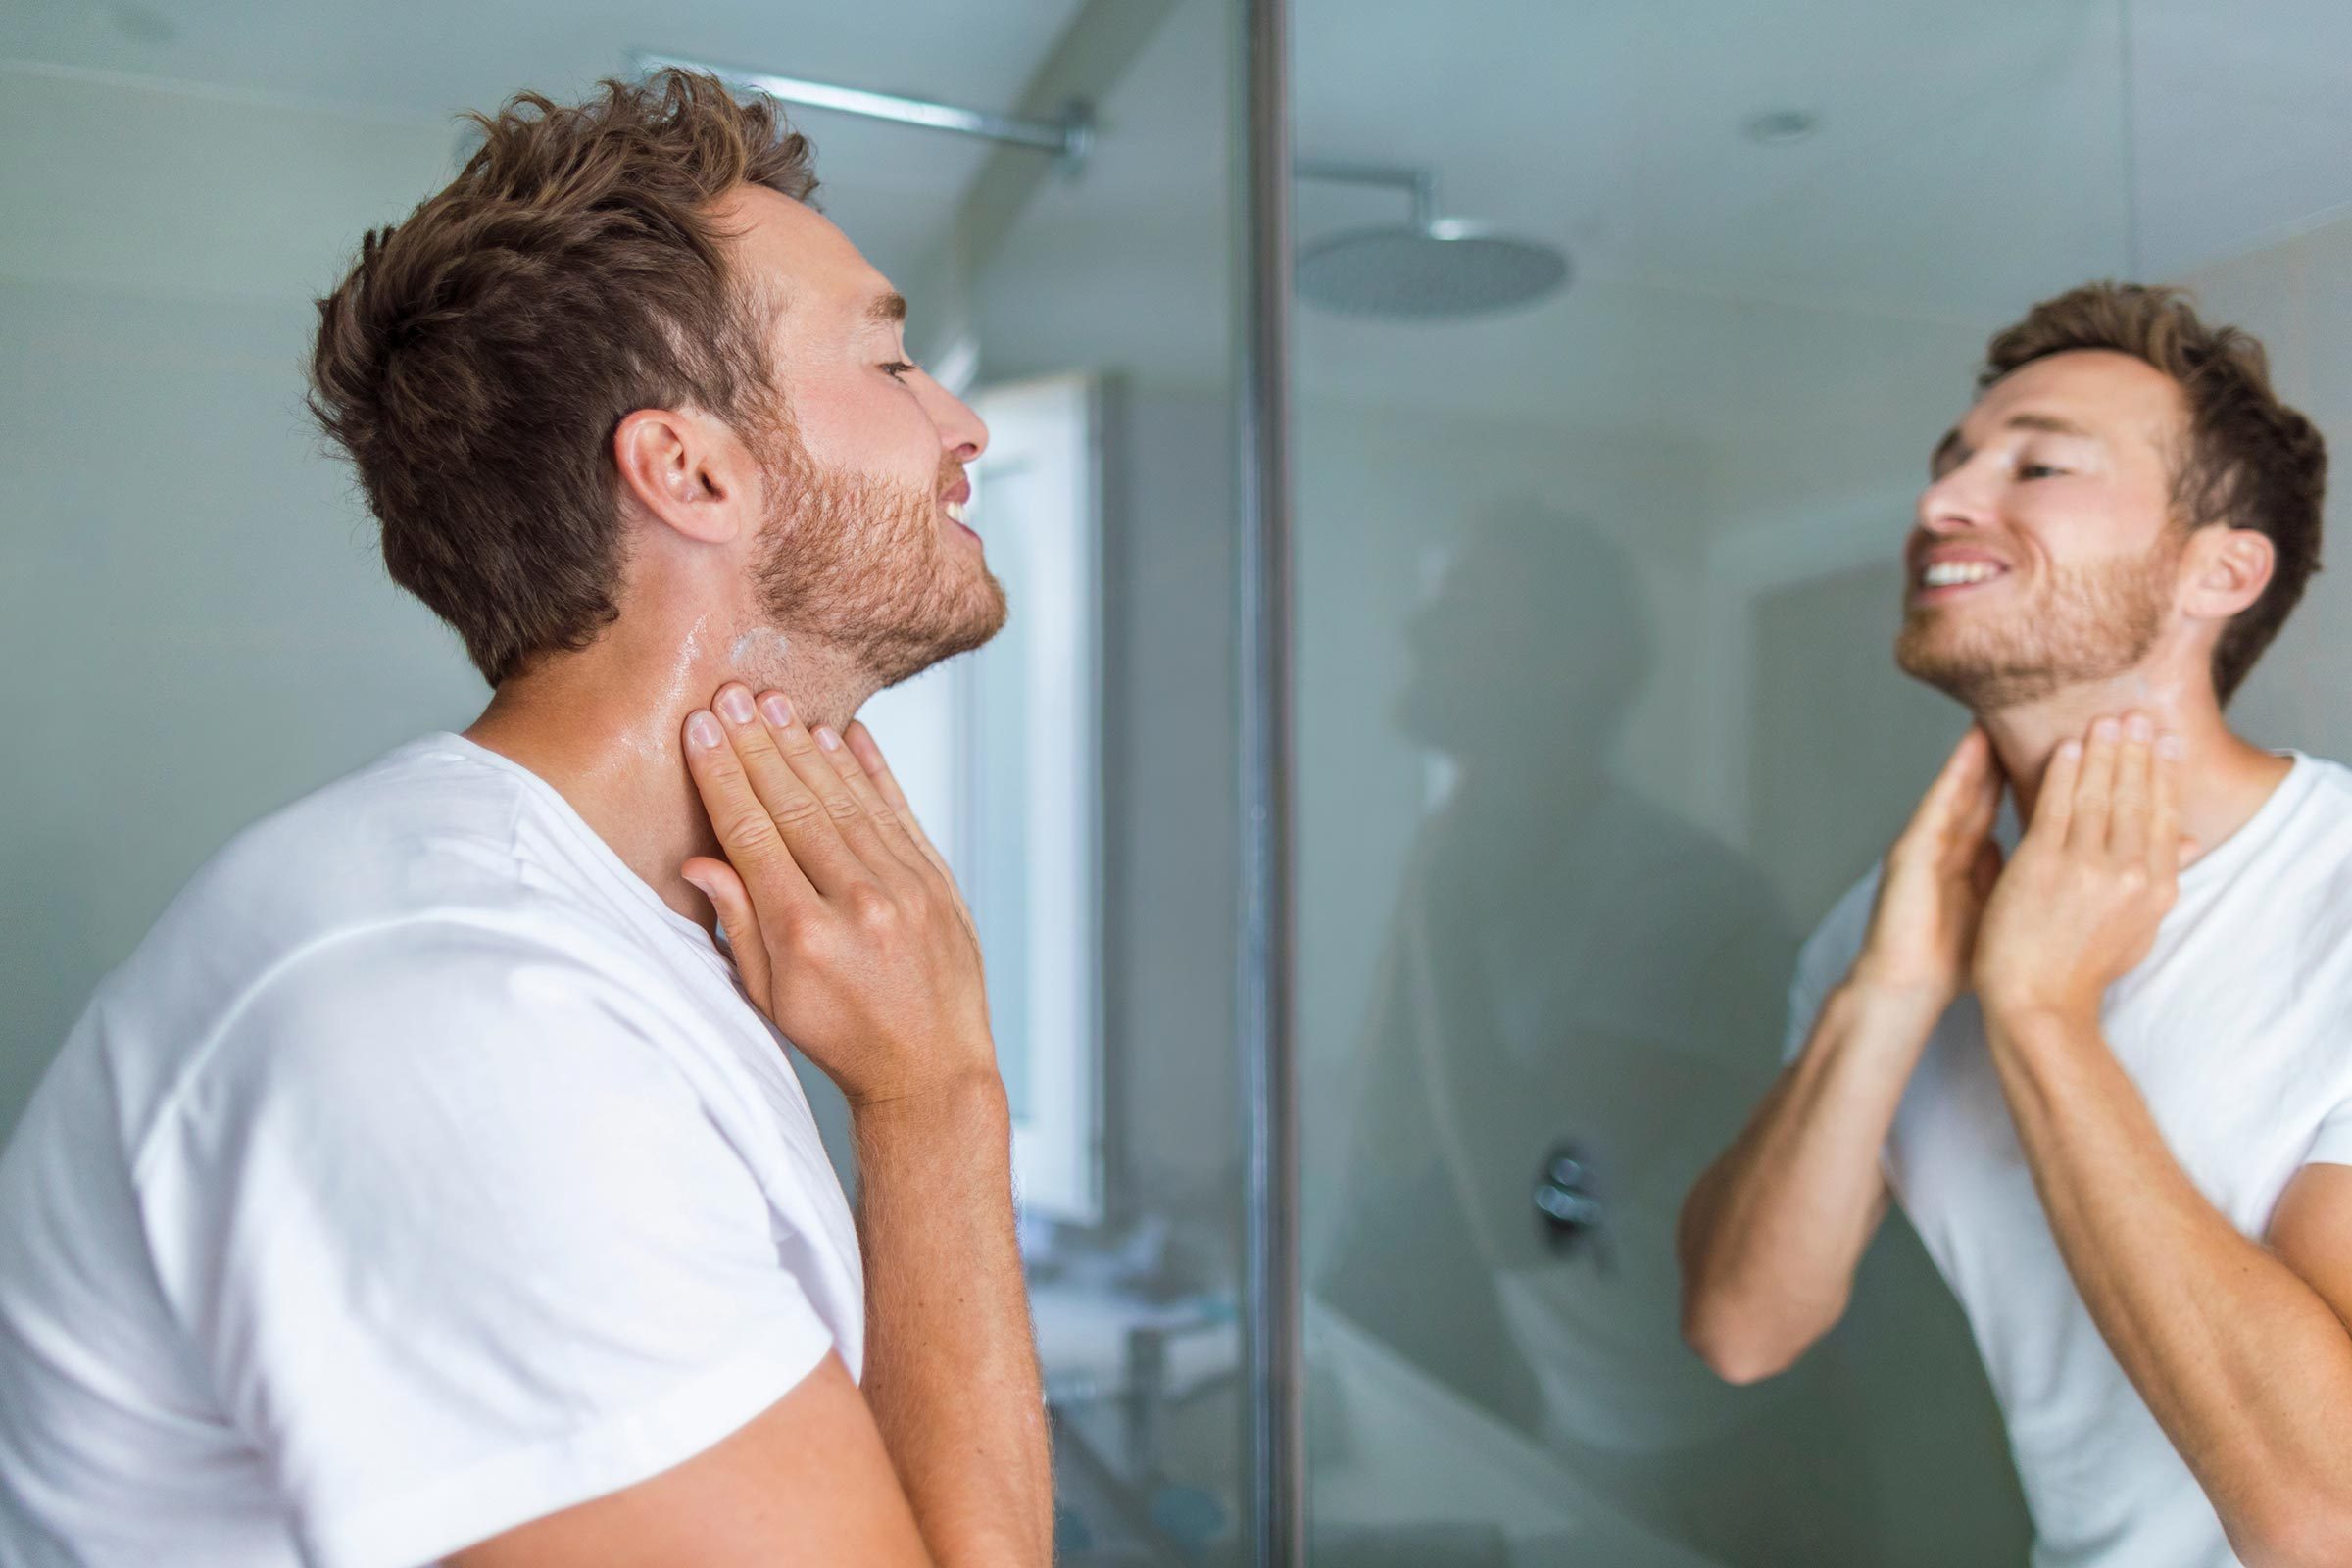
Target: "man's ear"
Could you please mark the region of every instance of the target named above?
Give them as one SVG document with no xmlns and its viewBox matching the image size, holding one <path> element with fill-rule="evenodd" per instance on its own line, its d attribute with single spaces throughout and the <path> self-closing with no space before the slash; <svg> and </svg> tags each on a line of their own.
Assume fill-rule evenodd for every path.
<svg viewBox="0 0 2352 1568">
<path fill-rule="evenodd" d="M 627 415 L 615 428 L 612 448 L 623 493 L 662 524 L 697 542 L 725 543 L 746 527 L 749 507 L 755 503 L 749 455 L 724 423 L 695 410 L 642 409 Z"/>
<path fill-rule="evenodd" d="M 2272 539 L 2255 529 L 2217 525 L 2196 529 L 2188 539 L 2188 569 L 2183 608 L 2195 618 L 2226 621 L 2253 605 L 2267 588 L 2276 567 L 2276 551 Z"/>
</svg>

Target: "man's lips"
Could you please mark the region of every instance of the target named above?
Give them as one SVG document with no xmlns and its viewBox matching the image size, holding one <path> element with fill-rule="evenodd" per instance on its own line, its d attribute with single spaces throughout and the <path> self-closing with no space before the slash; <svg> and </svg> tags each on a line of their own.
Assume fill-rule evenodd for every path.
<svg viewBox="0 0 2352 1568">
<path fill-rule="evenodd" d="M 943 514 L 959 530 L 976 540 L 980 537 L 965 520 L 972 488 L 968 477 L 959 474 L 955 482 L 942 491 L 939 504 Z"/>
<path fill-rule="evenodd" d="M 980 535 L 964 520 L 965 503 L 959 502 L 943 502 L 940 507 L 940 513 L 953 527 L 976 542 L 980 540 Z"/>
<path fill-rule="evenodd" d="M 1914 557 L 1910 562 L 1909 596 L 1913 604 L 1936 604 L 1982 589 L 2009 575 L 2011 569 L 2004 560 L 1981 550 L 1963 548 L 1932 550 Z"/>
</svg>

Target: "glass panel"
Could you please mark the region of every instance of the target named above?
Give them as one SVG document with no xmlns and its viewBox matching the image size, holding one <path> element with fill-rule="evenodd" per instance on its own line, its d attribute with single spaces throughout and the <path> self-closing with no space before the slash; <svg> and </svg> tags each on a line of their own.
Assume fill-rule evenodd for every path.
<svg viewBox="0 0 2352 1568">
<path fill-rule="evenodd" d="M 2000 1418 L 1964 1316 L 1900 1215 L 1879 1233 L 1841 1324 L 1789 1373 L 1742 1388 L 1719 1381 L 1682 1342 L 1674 1224 L 1692 1178 L 1728 1144 L 1778 1070 L 1796 946 L 1889 843 L 1966 722 L 1958 708 L 1894 669 L 1904 544 L 1932 447 L 1967 407 L 1988 334 L 2050 294 L 2106 275 L 2192 282 L 2213 316 L 2268 335 L 2284 395 L 2340 429 L 2348 291 L 2343 124 L 2313 63 L 2346 28 L 2315 5 L 2261 16 L 2178 3 L 1785 0 L 1762 6 L 1421 6 L 1297 0 L 1297 812 L 1313 1555 L 1330 1564 L 2021 1562 L 2031 1532 Z M 2326 579 L 2233 712 L 2257 740 L 2341 752 L 2343 638 Z"/>
<path fill-rule="evenodd" d="M 0 829 L 0 984 L 11 1008 L 0 1093 L 4 1131 L 101 975 L 125 956 L 185 877 L 242 824 L 422 731 L 466 726 L 487 696 L 450 636 L 383 577 L 370 520 L 300 407 L 314 306 L 370 226 L 392 221 L 449 179 L 465 147 L 454 116 L 528 87 L 570 100 L 646 48 L 1049 120 L 1082 99 L 1102 125 L 1084 161 L 811 110 L 792 114 L 817 144 L 821 207 L 910 300 L 909 347 L 1000 427 L 998 449 L 977 468 L 973 517 L 1012 596 L 1011 630 L 985 653 L 878 698 L 867 715 L 979 906 L 1018 1130 L 1023 1227 L 1063 1471 L 1062 1562 L 1203 1562 L 1249 1537 L 1235 1299 L 1242 1202 L 1234 1083 L 1233 537 L 1234 0 L 1051 0 L 979 14 L 952 0 L 890 7 L 523 4 L 488 8 L 125 3 L 12 6 L 0 22 L 0 201 L 28 220 L 0 224 L 0 469 L 11 504 L 0 547 L 0 762 L 10 814 Z M 850 1174 L 838 1098 L 808 1074 L 838 1160 Z"/>
<path fill-rule="evenodd" d="M 1009 439 L 1018 419 L 1047 418 L 1085 388 L 1097 429 L 1096 666 L 1088 671 L 1100 703 L 1100 1002 L 1095 1204 L 1049 1200 L 1049 1182 L 1081 1152 L 1061 1146 L 1083 1107 L 1053 1108 L 1047 970 L 1029 965 L 1030 1091 L 1036 1105 L 1023 1228 L 1062 1482 L 1064 1561 L 1080 1564 L 1240 1562 L 1250 1535 L 1238 1316 L 1242 1200 L 1235 1044 L 1235 678 L 1232 654 L 1235 212 L 1230 196 L 1242 97 L 1234 84 L 1237 5 L 1099 2 L 1084 9 L 1059 59 L 1132 55 L 1094 98 L 1102 134 L 1079 176 L 1043 176 L 1013 216 L 966 210 L 946 294 L 953 304 L 923 352 L 936 364 L 961 333 L 975 354 L 980 405 Z M 1035 752 L 1025 777 L 984 770 L 977 833 L 1022 819 L 1027 837 L 978 846 L 973 864 L 992 903 L 1010 881 L 1025 888 L 1084 824 L 1045 810 Z M 1066 576 L 1039 531 L 1040 553 L 1014 560 L 1005 585 L 1040 670 L 1068 664 Z M 1012 471 L 984 474 L 976 520 L 998 561 L 1006 529 L 1018 545 L 1051 512 L 1048 476 L 1012 459 Z M 975 717 L 993 746 L 1008 702 L 1037 701 L 1040 686 L 1004 687 L 985 671 Z M 1030 942 L 1057 943 L 1061 924 L 1032 907 Z M 1006 955 L 991 950 L 992 988 L 1004 982 Z"/>
</svg>

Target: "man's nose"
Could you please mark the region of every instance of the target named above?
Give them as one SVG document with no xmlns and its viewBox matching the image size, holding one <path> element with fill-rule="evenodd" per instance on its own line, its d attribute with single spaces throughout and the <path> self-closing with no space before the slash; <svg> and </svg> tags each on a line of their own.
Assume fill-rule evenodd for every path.
<svg viewBox="0 0 2352 1568">
<path fill-rule="evenodd" d="M 1972 465 L 1962 464 L 1931 482 L 1922 492 L 1915 512 L 1918 524 L 1923 530 L 1938 534 L 1948 534 L 1984 526 L 1990 519 L 1992 508 L 1987 486 Z"/>
<path fill-rule="evenodd" d="M 968 406 L 936 382 L 924 376 L 929 412 L 940 433 L 944 450 L 957 463 L 970 464 L 987 449 L 989 435 L 986 425 Z"/>
</svg>

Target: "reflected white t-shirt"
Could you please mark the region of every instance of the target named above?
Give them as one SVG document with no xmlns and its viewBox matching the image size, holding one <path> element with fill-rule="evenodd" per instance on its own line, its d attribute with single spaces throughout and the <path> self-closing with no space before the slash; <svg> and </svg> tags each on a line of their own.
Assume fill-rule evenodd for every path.
<svg viewBox="0 0 2352 1568">
<path fill-rule="evenodd" d="M 2287 1183 L 2305 1163 L 2352 1163 L 2352 768 L 2295 754 L 2292 770 L 2241 830 L 2180 873 L 2179 898 L 2147 958 L 2106 994 L 2103 1032 L 2187 1176 L 2242 1235 L 2260 1239 Z M 1981 1011 L 1965 997 L 1938 1024 L 1903 1099 L 1883 1156 L 1893 1192 L 1966 1311 L 2003 1414 L 2036 1534 L 2035 1568 L 2226 1568 L 2236 1563 L 2213 1507 L 2110 1351 L 2064 1267 L 1989 1058 Z M 1859 953 L 1877 885 L 1876 871 L 1843 898 L 1802 951 L 1792 988 L 1788 1054 L 1800 1052 L 1824 1000 Z"/>
<path fill-rule="evenodd" d="M 30 1102 L 0 1164 L 0 1560 L 15 1565 L 407 1568 L 680 1463 L 748 1421 L 836 1350 L 855 1376 L 861 1368 L 862 1286 L 853 1220 L 780 1040 L 738 990 L 729 961 L 699 927 L 667 908 L 540 778 L 458 736 L 422 738 L 248 829 L 200 871 L 127 961 L 104 982 Z"/>
</svg>

